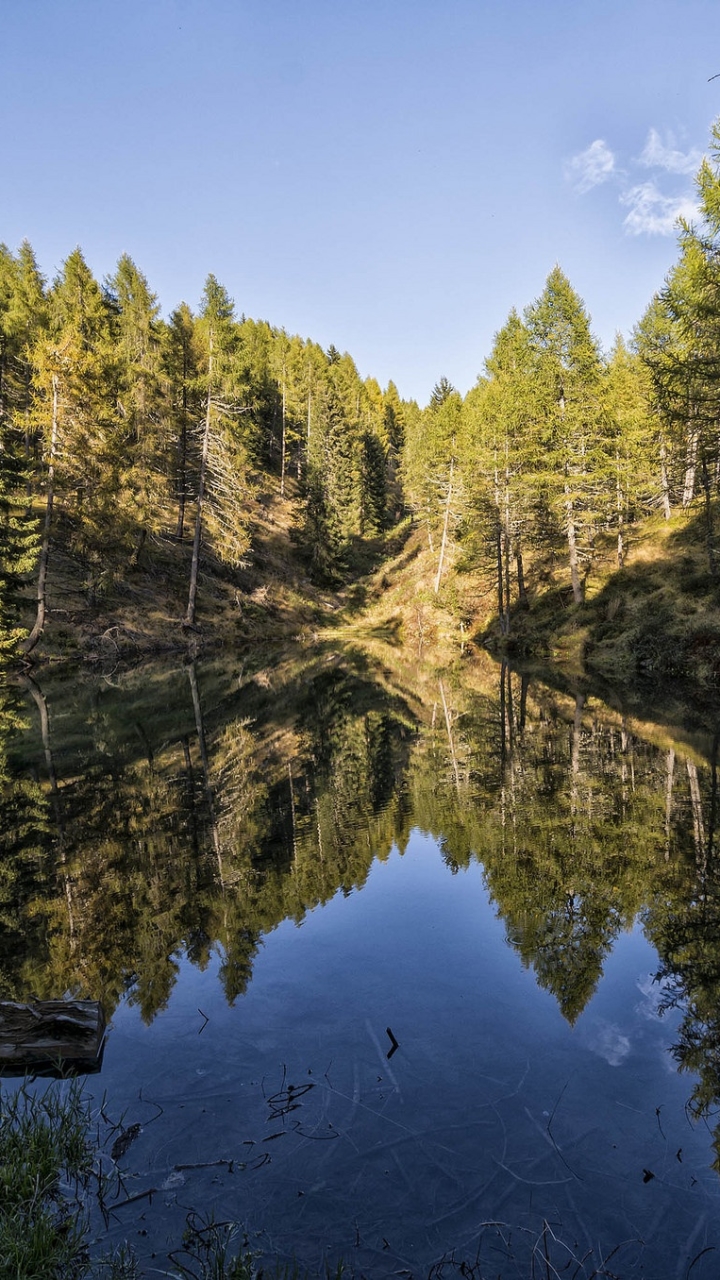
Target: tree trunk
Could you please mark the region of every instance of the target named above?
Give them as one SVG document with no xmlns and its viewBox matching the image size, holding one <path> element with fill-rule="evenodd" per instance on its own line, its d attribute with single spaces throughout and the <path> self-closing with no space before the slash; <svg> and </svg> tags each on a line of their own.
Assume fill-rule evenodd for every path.
<svg viewBox="0 0 720 1280">
<path fill-rule="evenodd" d="M 583 602 L 584 596 L 583 588 L 579 573 L 576 532 L 574 509 L 569 485 L 566 480 L 564 488 L 565 498 L 566 530 L 571 578 L 574 602 L 578 604 Z"/>
<path fill-rule="evenodd" d="M 524 578 L 524 569 L 521 549 L 516 548 L 515 554 L 518 595 L 518 601 L 521 607 L 526 610 L 529 608 L 529 603 L 526 586 Z"/>
<path fill-rule="evenodd" d="M 24 651 L 27 655 L 35 648 L 44 630 L 46 610 L 46 587 L 49 559 L 50 539 L 54 494 L 54 462 L 57 448 L 59 383 L 58 375 L 52 374 L 52 421 L 48 471 L 46 505 L 39 561 L 37 591 L 37 613 L 35 623 L 23 646 Z"/>
<path fill-rule="evenodd" d="M 660 445 L 661 496 L 662 506 L 664 517 L 668 521 L 671 517 L 671 508 L 669 490 L 669 485 L 666 461 L 666 449 L 664 440 L 661 440 Z"/>
<path fill-rule="evenodd" d="M 714 526 L 710 486 L 710 481 L 706 458 L 703 453 L 702 464 L 702 475 L 705 511 L 706 539 L 706 548 L 708 560 L 708 570 L 711 578 L 716 578 L 716 569 L 714 539 Z"/>
<path fill-rule="evenodd" d="M 498 604 L 498 615 L 500 626 L 501 634 L 504 634 L 505 616 L 504 591 L 503 559 L 502 550 L 502 530 L 498 522 L 496 533 L 497 586 Z"/>
<path fill-rule="evenodd" d="M 283 370 L 282 397 L 282 433 L 281 456 L 281 475 L 280 494 L 284 498 L 285 490 L 286 450 L 286 396 L 285 375 Z"/>
<path fill-rule="evenodd" d="M 446 501 L 442 536 L 437 573 L 434 584 L 434 593 L 437 594 L 439 590 L 446 550 L 450 508 L 452 496 L 452 488 L 454 464 L 454 458 L 451 457 L 447 496 Z"/>
<path fill-rule="evenodd" d="M 198 492 L 196 518 L 192 557 L 188 603 L 183 625 L 189 627 L 195 626 L 195 617 L 199 556 L 202 532 L 202 514 L 209 447 L 211 420 L 212 394 L 212 377 L 213 359 L 211 334 L 208 373 L 208 386 L 206 412 Z"/>
<path fill-rule="evenodd" d="M 616 498 L 617 520 L 617 558 L 618 568 L 622 569 L 624 562 L 623 523 L 623 496 L 620 471 L 619 455 L 616 450 Z"/>
<path fill-rule="evenodd" d="M 698 429 L 689 430 L 687 444 L 685 478 L 682 503 L 683 509 L 687 509 L 691 504 L 694 498 L 697 463 L 698 439 Z"/>
<path fill-rule="evenodd" d="M 184 351 L 183 356 L 182 418 L 182 423 L 180 435 L 178 469 L 179 474 L 178 517 L 176 533 L 178 541 L 182 541 L 184 532 L 185 509 L 187 493 L 187 357 Z"/>
</svg>

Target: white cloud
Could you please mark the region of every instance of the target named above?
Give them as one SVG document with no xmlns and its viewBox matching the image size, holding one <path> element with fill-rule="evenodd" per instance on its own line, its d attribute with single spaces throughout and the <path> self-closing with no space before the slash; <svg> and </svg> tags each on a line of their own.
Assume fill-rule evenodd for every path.
<svg viewBox="0 0 720 1280">
<path fill-rule="evenodd" d="M 672 235 L 675 231 L 678 218 L 682 217 L 690 221 L 698 217 L 698 208 L 691 195 L 665 196 L 658 189 L 654 182 L 649 181 L 632 187 L 620 196 L 620 202 L 630 209 L 622 224 L 630 235 Z"/>
<path fill-rule="evenodd" d="M 607 181 L 615 173 L 615 156 L 603 139 L 595 139 L 588 148 L 570 159 L 565 166 L 565 176 L 571 182 L 578 193 L 582 194 Z"/>
<path fill-rule="evenodd" d="M 668 132 L 664 143 L 659 133 L 655 128 L 651 128 L 649 132 L 645 147 L 639 159 L 641 164 L 647 168 L 660 168 L 669 172 L 679 174 L 696 174 L 702 160 L 702 152 L 696 149 L 692 149 L 687 152 L 683 152 L 676 148 L 673 134 Z"/>
</svg>

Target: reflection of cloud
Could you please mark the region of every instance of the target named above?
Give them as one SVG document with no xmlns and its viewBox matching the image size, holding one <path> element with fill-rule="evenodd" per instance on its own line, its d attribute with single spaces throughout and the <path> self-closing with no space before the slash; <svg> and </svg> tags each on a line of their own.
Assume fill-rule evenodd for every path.
<svg viewBox="0 0 720 1280">
<path fill-rule="evenodd" d="M 666 135 L 666 143 L 662 142 L 659 132 L 651 127 L 645 147 L 639 159 L 641 164 L 647 168 L 661 168 L 671 173 L 682 174 L 694 174 L 698 169 L 702 159 L 702 153 L 695 148 L 687 152 L 683 152 L 676 148 L 674 136 L 669 131 Z"/>
<path fill-rule="evenodd" d="M 656 980 L 652 974 L 648 973 L 637 979 L 636 986 L 644 998 L 636 1005 L 636 1013 L 649 1020 L 659 1020 L 661 1016 L 661 1003 L 664 992 L 664 984 Z"/>
<path fill-rule="evenodd" d="M 615 1024 L 599 1022 L 594 1030 L 588 1035 L 586 1043 L 589 1049 L 605 1059 L 609 1065 L 615 1067 L 621 1065 L 632 1049 L 630 1040 Z"/>
<path fill-rule="evenodd" d="M 597 139 L 584 151 L 571 158 L 565 165 L 565 176 L 571 182 L 578 193 L 582 194 L 607 181 L 615 172 L 615 156 L 603 139 Z"/>
<path fill-rule="evenodd" d="M 654 182 L 650 181 L 633 187 L 620 196 L 621 203 L 630 209 L 622 223 L 629 234 L 671 235 L 675 231 L 677 220 L 681 217 L 691 222 L 698 214 L 698 207 L 690 195 L 665 196 L 659 191 Z"/>
</svg>

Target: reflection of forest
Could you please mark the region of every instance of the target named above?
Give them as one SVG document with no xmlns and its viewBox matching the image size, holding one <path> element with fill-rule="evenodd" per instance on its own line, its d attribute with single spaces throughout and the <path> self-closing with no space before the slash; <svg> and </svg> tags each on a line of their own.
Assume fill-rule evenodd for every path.
<svg viewBox="0 0 720 1280">
<path fill-rule="evenodd" d="M 573 1022 L 588 1003 L 615 937 L 641 914 L 660 955 L 667 999 L 681 1003 L 685 1013 L 677 1057 L 702 1075 L 694 1099 L 704 1107 L 720 1092 L 720 897 L 716 867 L 717 743 L 679 746 L 665 730 L 638 730 L 596 701 L 570 697 L 488 663 L 463 667 L 463 676 L 415 684 L 359 657 L 327 653 L 305 668 L 289 659 L 252 675 L 213 666 L 131 673 L 114 684 L 100 679 L 42 689 L 32 681 L 4 690 L 0 718 L 0 994 L 12 998 L 74 994 L 102 999 L 109 1013 L 125 992 L 148 1020 L 168 1002 L 181 954 L 202 968 L 215 947 L 228 1000 L 245 990 L 260 938 L 286 917 L 299 922 L 309 908 L 363 884 L 373 859 L 404 848 L 414 826 L 435 835 L 450 871 L 478 857 L 511 944 Z"/>
</svg>

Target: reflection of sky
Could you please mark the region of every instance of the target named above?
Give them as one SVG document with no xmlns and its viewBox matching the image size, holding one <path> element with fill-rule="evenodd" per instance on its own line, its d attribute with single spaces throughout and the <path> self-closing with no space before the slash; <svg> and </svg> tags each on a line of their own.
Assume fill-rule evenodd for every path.
<svg viewBox="0 0 720 1280">
<path fill-rule="evenodd" d="M 145 1028 L 134 1010 L 123 1005 L 114 1019 L 103 1072 L 111 1109 L 126 1110 L 126 1122 L 151 1119 L 128 1158 L 134 1189 L 162 1185 L 164 1194 L 143 1210 L 148 1248 L 160 1248 L 166 1230 L 180 1231 L 187 1205 L 200 1202 L 219 1217 L 240 1217 L 258 1233 L 252 1242 L 317 1268 L 325 1250 L 379 1276 L 404 1267 L 422 1274 L 450 1248 L 469 1258 L 486 1248 L 494 1258 L 513 1239 L 503 1275 L 527 1276 L 527 1245 L 547 1217 L 580 1254 L 638 1239 L 616 1262 L 619 1275 L 641 1264 L 646 1275 L 674 1274 L 694 1233 L 693 1254 L 716 1239 L 720 1184 L 710 1171 L 709 1133 L 689 1126 L 684 1110 L 689 1081 L 666 1070 L 669 1027 L 652 1013 L 654 954 L 638 929 L 619 937 L 596 994 L 574 1028 L 564 1022 L 553 999 L 507 945 L 477 865 L 451 876 L 431 838 L 414 834 L 405 853 L 373 865 L 365 888 L 310 912 L 300 928 L 286 921 L 265 938 L 247 994 L 230 1009 L 223 1000 L 215 959 L 204 974 L 183 962 L 169 1007 Z M 292 1110 L 277 1109 L 289 1086 L 313 1085 Z M 502 1240 L 478 1224 L 493 1219 L 509 1224 Z M 179 1170 L 175 1167 L 231 1159 L 238 1164 Z M 713 1277 L 708 1254 L 694 1269 L 701 1278 Z M 127 1208 L 119 1212 L 118 1233 L 135 1221 Z M 389 1063 L 388 1025 L 400 1044 Z"/>
</svg>

